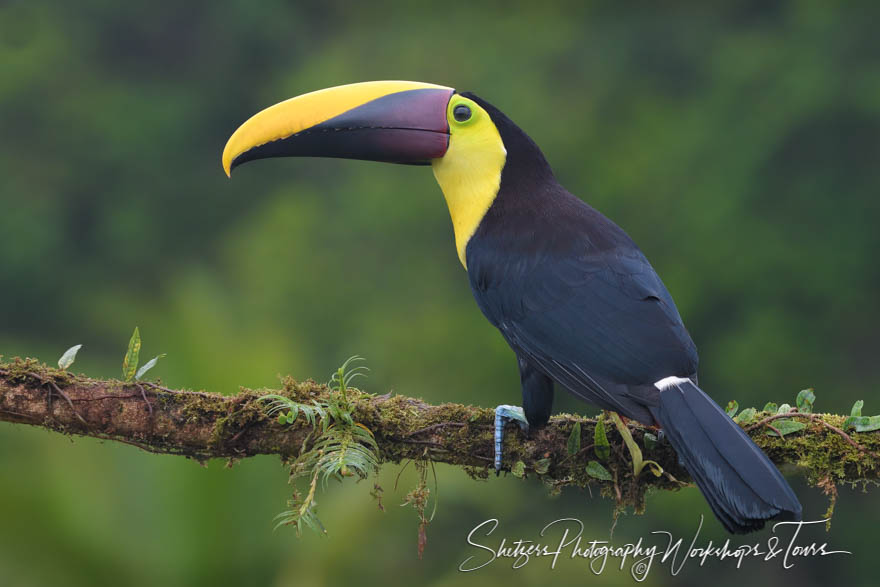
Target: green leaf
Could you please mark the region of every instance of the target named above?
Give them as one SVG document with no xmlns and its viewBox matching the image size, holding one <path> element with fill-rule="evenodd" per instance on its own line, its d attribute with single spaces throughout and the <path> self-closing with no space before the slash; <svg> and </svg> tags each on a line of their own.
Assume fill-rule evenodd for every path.
<svg viewBox="0 0 880 587">
<path fill-rule="evenodd" d="M 772 425 L 784 436 L 788 434 L 802 430 L 806 427 L 805 423 L 791 419 L 781 419 L 774 422 Z M 776 432 L 772 430 L 768 430 L 766 434 L 770 436 L 778 436 Z"/>
<path fill-rule="evenodd" d="M 610 411 L 609 415 L 619 432 L 630 453 L 632 459 L 634 476 L 637 477 L 643 469 L 645 464 L 653 462 L 644 460 L 641 450 L 635 441 L 626 424 L 624 424 L 620 416 L 616 412 Z M 659 465 L 655 464 L 659 468 Z"/>
<path fill-rule="evenodd" d="M 581 424 L 578 420 L 573 426 L 567 442 L 567 449 L 568 455 L 572 456 L 578 453 L 581 448 Z"/>
<path fill-rule="evenodd" d="M 284 425 L 284 424 L 288 423 L 288 416 L 287 414 L 283 412 L 279 412 L 277 420 L 280 425 Z"/>
<path fill-rule="evenodd" d="M 790 412 L 791 411 L 791 407 L 788 403 L 784 403 L 777 409 L 777 414 L 785 414 Z"/>
<path fill-rule="evenodd" d="M 858 400 L 853 406 L 849 413 L 849 417 L 843 422 L 843 429 L 848 430 L 855 427 L 856 432 L 869 432 L 880 429 L 877 420 L 880 419 L 880 416 L 862 416 L 862 408 L 866 406 L 864 400 Z"/>
<path fill-rule="evenodd" d="M 655 477 L 660 477 L 663 473 L 663 469 L 656 461 L 650 460 L 644 460 L 644 464 L 649 466 L 649 468 Z"/>
<path fill-rule="evenodd" d="M 545 474 L 548 472 L 551 461 L 549 458 L 539 459 L 535 464 L 535 471 L 540 474 Z"/>
<path fill-rule="evenodd" d="M 733 420 L 739 424 L 747 424 L 751 422 L 755 418 L 756 412 L 755 408 L 750 407 L 742 410 Z"/>
<path fill-rule="evenodd" d="M 868 432 L 880 429 L 880 416 L 859 416 L 850 416 L 846 418 L 843 428 L 848 429 L 854 428 L 858 432 Z"/>
<path fill-rule="evenodd" d="M 880 416 L 872 416 L 868 417 L 859 417 L 855 423 L 855 430 L 858 432 L 867 432 L 880 429 Z"/>
<path fill-rule="evenodd" d="M 862 418 L 861 413 L 864 404 L 864 400 L 857 400 L 853 405 L 851 409 L 851 415 L 845 419 L 843 426 L 844 430 L 856 427 L 856 421 Z M 862 422 L 863 425 L 867 424 L 867 422 Z"/>
<path fill-rule="evenodd" d="M 135 380 L 139 380 L 150 370 L 156 365 L 159 359 L 164 357 L 168 355 L 163 353 L 155 357 L 149 361 L 140 368 L 135 375 Z"/>
<path fill-rule="evenodd" d="M 514 476 L 519 478 L 523 478 L 525 474 L 525 463 L 522 461 L 517 461 L 512 468 L 511 472 Z"/>
<path fill-rule="evenodd" d="M 126 382 L 131 382 L 136 374 L 139 358 L 139 354 L 141 346 L 141 342 L 138 327 L 135 327 L 133 334 L 129 342 L 128 348 L 124 359 L 122 368 L 123 380 Z"/>
<path fill-rule="evenodd" d="M 59 369 L 65 370 L 71 366 L 74 362 L 78 351 L 82 348 L 83 344 L 79 344 L 69 348 L 61 357 L 58 362 Z"/>
<path fill-rule="evenodd" d="M 854 404 L 851 410 L 851 415 L 856 417 L 861 416 L 861 411 L 864 404 L 864 400 L 857 400 Z"/>
<path fill-rule="evenodd" d="M 777 413 L 778 407 L 777 409 L 777 404 L 773 402 L 769 402 L 765 404 L 765 405 L 762 409 L 762 411 L 769 412 L 774 414 Z"/>
<path fill-rule="evenodd" d="M 645 432 L 643 436 L 643 443 L 645 447 L 646 451 L 651 451 L 656 445 L 658 440 L 656 436 L 649 432 Z"/>
<path fill-rule="evenodd" d="M 603 465 L 596 461 L 590 460 L 586 467 L 586 473 L 590 476 L 597 479 L 607 481 L 612 481 L 612 476 Z"/>
<path fill-rule="evenodd" d="M 610 456 L 610 445 L 605 431 L 604 420 L 604 413 L 598 417 L 594 432 L 594 451 L 597 457 L 601 460 L 607 460 Z"/>
<path fill-rule="evenodd" d="M 813 404 L 815 400 L 815 394 L 813 388 L 809 388 L 800 391 L 797 396 L 796 401 L 796 405 L 800 413 L 811 413 Z"/>
<path fill-rule="evenodd" d="M 725 410 L 728 415 L 732 418 L 734 417 L 738 410 L 738 401 L 734 400 L 729 401 Z"/>
</svg>

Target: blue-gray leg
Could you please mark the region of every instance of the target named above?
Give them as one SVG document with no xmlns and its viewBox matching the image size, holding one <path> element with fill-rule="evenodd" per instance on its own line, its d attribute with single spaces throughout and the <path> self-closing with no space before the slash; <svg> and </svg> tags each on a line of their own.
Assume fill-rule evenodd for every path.
<svg viewBox="0 0 880 587">
<path fill-rule="evenodd" d="M 496 473 L 500 472 L 502 465 L 502 452 L 505 424 L 510 421 L 516 421 L 522 430 L 527 433 L 529 429 L 529 425 L 522 408 L 510 405 L 498 405 L 495 410 L 495 431 L 494 438 L 495 444 L 494 465 Z"/>
<path fill-rule="evenodd" d="M 496 407 L 495 430 L 495 453 L 494 464 L 497 473 L 502 468 L 502 453 L 504 426 L 509 420 L 517 421 L 523 431 L 527 433 L 530 428 L 539 428 L 545 426 L 549 420 L 553 399 L 553 381 L 522 358 L 518 357 L 522 385 L 523 407 L 503 405 Z"/>
</svg>

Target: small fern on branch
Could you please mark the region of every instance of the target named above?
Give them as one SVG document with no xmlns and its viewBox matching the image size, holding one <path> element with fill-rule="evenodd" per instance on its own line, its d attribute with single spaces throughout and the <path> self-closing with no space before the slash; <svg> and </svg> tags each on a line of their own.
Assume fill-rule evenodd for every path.
<svg viewBox="0 0 880 587">
<path fill-rule="evenodd" d="M 291 483 L 295 485 L 301 478 L 309 478 L 308 489 L 304 496 L 296 487 L 288 504 L 290 509 L 278 515 L 276 527 L 291 525 L 295 527 L 299 536 L 304 526 L 323 534 L 327 534 L 316 513 L 316 496 L 319 477 L 323 489 L 331 478 L 342 482 L 344 477 L 356 476 L 360 479 L 365 479 L 379 468 L 378 447 L 372 432 L 364 425 L 354 421 L 351 414 L 353 407 L 346 393 L 351 381 L 360 376 L 366 376 L 366 366 L 351 366 L 364 358 L 352 356 L 333 373 L 329 385 L 333 391 L 325 402 L 314 400 L 310 403 L 302 403 L 279 394 L 268 394 L 259 399 L 267 402 L 267 413 L 277 417 L 279 424 L 286 425 L 293 424 L 300 415 L 319 433 L 313 441 L 311 433 L 303 442 L 298 457 L 290 466 Z"/>
</svg>

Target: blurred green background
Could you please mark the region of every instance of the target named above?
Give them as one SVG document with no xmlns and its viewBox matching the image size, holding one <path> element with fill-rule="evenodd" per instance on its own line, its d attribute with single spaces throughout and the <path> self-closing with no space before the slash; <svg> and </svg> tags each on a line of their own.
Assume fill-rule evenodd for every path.
<svg viewBox="0 0 880 587">
<path fill-rule="evenodd" d="M 818 411 L 846 412 L 855 399 L 866 399 L 866 412 L 877 413 L 880 248 L 880 49 L 876 3 L 724 2 L 632 9 L 617 3 L 407 3 L 280 2 L 35 2 L 0 1 L 0 355 L 35 356 L 52 363 L 71 344 L 85 344 L 74 368 L 93 376 L 116 376 L 133 326 L 140 326 L 146 355 L 169 353 L 152 373 L 168 385 L 234 393 L 238 386 L 274 386 L 280 373 L 323 380 L 351 354 L 365 355 L 373 372 L 364 389 L 491 406 L 520 398 L 514 355 L 478 311 L 456 256 L 445 202 L 428 169 L 331 160 L 277 160 L 244 166 L 230 182 L 219 165 L 227 136 L 253 112 L 287 97 L 333 85 L 378 78 L 428 81 L 474 91 L 506 112 L 540 144 L 564 185 L 622 225 L 648 255 L 670 289 L 701 353 L 701 384 L 722 404 L 735 397 L 741 406 L 793 400 L 798 389 L 815 386 Z M 417 480 L 410 466 L 394 489 L 398 466 L 383 469 L 384 515 L 369 498 L 370 483 L 336 485 L 318 501 L 328 538 L 271 529 L 287 498 L 286 472 L 276 457 L 249 459 L 231 469 L 143 453 L 133 448 L 0 423 L 0 585 L 430 584 L 632 583 L 627 574 L 608 569 L 597 579 L 582 561 L 534 562 L 515 572 L 507 560 L 467 575 L 456 569 L 474 550 L 464 542 L 470 528 L 490 517 L 501 518 L 500 536 L 537 539 L 543 524 L 562 517 L 580 517 L 592 539 L 608 539 L 612 503 L 574 490 L 552 500 L 538 483 L 506 477 L 476 483 L 454 468 L 438 466 L 440 500 L 423 561 L 416 557 L 417 515 L 398 505 Z M 654 568 L 647 585 L 773 583 L 874 585 L 878 522 L 877 496 L 844 489 L 830 534 L 805 529 L 803 542 L 820 541 L 855 554 L 803 560 L 785 572 L 777 562 L 690 564 L 674 579 L 666 566 Z M 622 516 L 613 534 L 620 545 L 663 528 L 689 540 L 701 514 L 708 516 L 703 537 L 725 538 L 696 489 L 649 497 L 647 516 Z M 807 519 L 820 519 L 828 503 L 793 475 Z M 561 395 L 556 409 L 596 412 Z"/>
</svg>

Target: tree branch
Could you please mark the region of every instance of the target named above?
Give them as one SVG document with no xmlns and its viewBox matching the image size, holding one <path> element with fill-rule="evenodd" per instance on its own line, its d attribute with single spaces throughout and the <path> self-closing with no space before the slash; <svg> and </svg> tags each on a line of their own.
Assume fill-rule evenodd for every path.
<svg viewBox="0 0 880 587">
<path fill-rule="evenodd" d="M 39 426 L 62 433 L 120 441 L 154 453 L 182 455 L 202 461 L 213 458 L 239 459 L 260 454 L 276 454 L 284 458 L 293 457 L 313 439 L 313 428 L 302 417 L 287 426 L 270 417 L 261 396 L 275 392 L 303 403 L 327 398 L 331 392 L 326 385 L 283 378 L 281 390 L 242 390 L 234 396 L 171 389 L 152 383 L 93 379 L 49 367 L 34 360 L 15 359 L 10 363 L 0 363 L 0 421 Z M 690 481 L 667 442 L 659 442 L 643 455 L 663 467 L 664 474 L 657 478 L 646 469 L 634 480 L 629 454 L 616 428 L 606 426 L 611 455 L 603 461 L 594 454 L 593 442 L 596 420 L 564 414 L 553 417 L 549 425 L 528 438 L 515 426 L 509 426 L 504 448 L 505 464 L 523 462 L 526 474 L 537 476 L 555 491 L 566 485 L 595 486 L 622 505 L 643 509 L 645 491 L 650 488 L 675 489 Z M 380 461 L 427 460 L 464 467 L 473 477 L 487 477 L 492 466 L 494 412 L 489 409 L 450 403 L 435 405 L 402 395 L 373 395 L 349 388 L 348 395 L 353 405 L 352 418 L 372 431 L 378 444 Z M 880 480 L 877 452 L 880 447 L 880 435 L 875 433 L 847 434 L 842 430 L 844 417 L 830 414 L 796 414 L 807 425 L 804 430 L 779 437 L 766 434 L 780 417 L 761 412 L 747 432 L 778 466 L 793 465 L 805 472 L 809 483 L 833 496 L 837 483 L 875 484 Z M 591 460 L 601 461 L 613 478 L 608 482 L 587 475 L 585 464 Z M 568 439 L 576 422 L 581 422 L 581 451 L 570 456 Z M 628 424 L 637 443 L 644 448 L 645 427 Z"/>
</svg>

